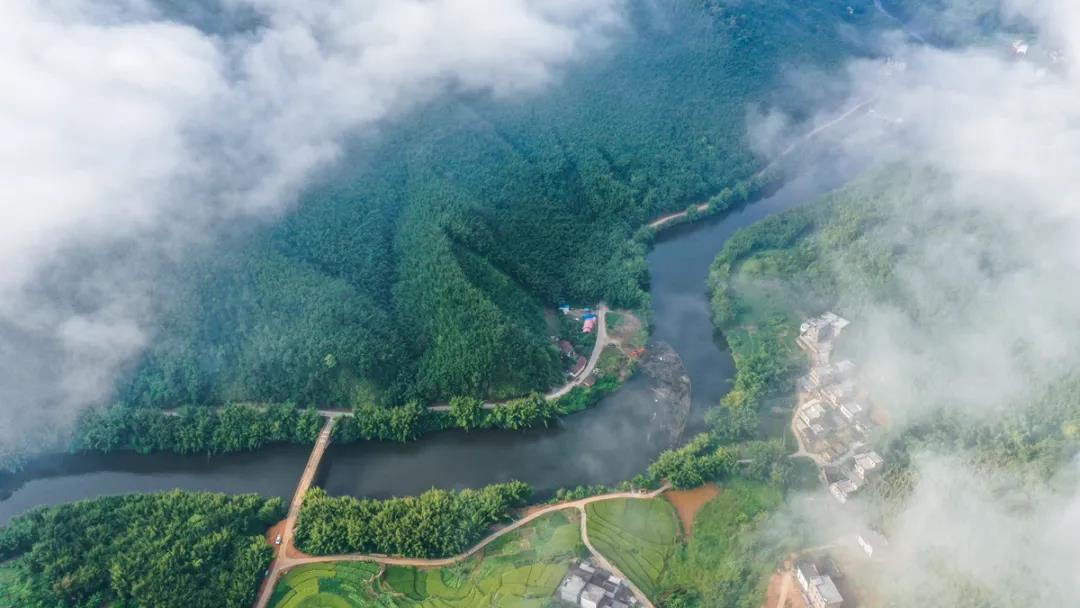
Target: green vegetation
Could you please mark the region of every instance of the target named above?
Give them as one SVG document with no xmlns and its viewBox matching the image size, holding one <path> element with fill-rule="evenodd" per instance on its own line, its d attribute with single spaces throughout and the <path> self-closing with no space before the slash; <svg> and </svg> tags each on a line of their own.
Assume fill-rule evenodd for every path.
<svg viewBox="0 0 1080 608">
<path fill-rule="evenodd" d="M 190 265 L 165 314 L 160 336 L 119 387 L 119 400 L 126 405 L 164 407 L 249 401 L 344 407 L 442 401 L 461 396 L 503 400 L 546 389 L 561 381 L 560 357 L 548 340 L 541 307 L 559 301 L 594 302 L 603 299 L 616 306 L 637 307 L 646 304 L 645 243 L 631 238 L 647 220 L 716 195 L 716 210 L 747 201 L 761 185 L 748 178 L 760 168 L 745 139 L 746 108 L 786 102 L 778 93 L 790 69 L 806 66 L 828 71 L 859 50 L 856 38 L 837 31 L 878 22 L 870 0 L 764 1 L 679 0 L 669 3 L 632 2 L 627 11 L 634 34 L 619 42 L 608 55 L 576 67 L 544 95 L 513 102 L 458 98 L 423 110 L 349 151 L 343 164 L 304 194 L 302 203 L 281 224 L 239 232 Z"/>
<path fill-rule="evenodd" d="M 12 562 L 0 563 L 0 608 L 21 608 L 19 604 L 20 598 L 26 592 L 19 588 L 23 577 L 20 574 L 20 563 L 16 561 L 10 561 Z"/>
<path fill-rule="evenodd" d="M 683 447 L 663 452 L 649 468 L 649 476 L 656 480 L 667 480 L 676 490 L 696 487 L 710 481 L 714 481 L 734 471 L 737 458 L 735 452 L 728 448 L 717 446 L 714 437 L 708 434 L 700 434 Z"/>
<path fill-rule="evenodd" d="M 371 580 L 378 568 L 368 564 L 342 563 L 302 567 L 291 571 L 275 590 L 271 608 L 301 608 L 329 606 L 345 608 L 479 608 L 493 606 L 540 608 L 547 605 L 572 560 L 587 554 L 580 538 L 579 523 L 564 511 L 542 517 L 522 528 L 497 540 L 483 550 L 481 555 L 449 567 L 428 570 L 390 566 L 381 577 Z"/>
<path fill-rule="evenodd" d="M 264 407 L 231 404 L 218 409 L 189 407 L 178 409 L 173 416 L 159 410 L 116 407 L 86 410 L 78 423 L 72 449 L 101 451 L 132 450 L 141 453 L 165 451 L 185 454 L 198 453 L 214 453 L 253 450 L 272 442 L 314 443 L 323 425 L 323 420 L 316 410 L 300 410 L 288 404 L 271 404 Z"/>
<path fill-rule="evenodd" d="M 594 547 L 617 567 L 647 595 L 651 598 L 656 598 L 660 582 L 675 552 L 679 532 L 677 518 L 673 507 L 665 498 L 649 499 L 620 499 L 603 501 L 590 504 L 586 507 L 589 538 Z"/>
<path fill-rule="evenodd" d="M 369 594 L 370 585 L 381 569 L 379 565 L 368 562 L 337 562 L 335 563 L 302 565 L 291 570 L 283 576 L 276 586 L 270 601 L 271 608 L 347 608 L 379 605 L 371 601 Z"/>
<path fill-rule="evenodd" d="M 19 517 L 0 530 L 0 560 L 19 557 L 18 568 L 0 568 L 1 581 L 17 581 L 10 587 L 4 584 L 1 599 L 17 606 L 66 606 L 92 608 L 103 606 L 151 606 L 165 608 L 249 607 L 254 600 L 258 582 L 272 558 L 272 549 L 262 536 L 267 528 L 284 516 L 281 499 L 266 500 L 253 495 L 233 495 L 175 492 L 110 497 L 37 510 Z"/>
<path fill-rule="evenodd" d="M 799 540 L 795 535 L 778 540 L 766 535 L 770 515 L 783 501 L 783 492 L 775 486 L 742 481 L 725 484 L 721 493 L 705 505 L 695 518 L 692 536 L 688 543 L 679 548 L 664 579 L 663 606 L 698 606 L 702 608 L 759 608 L 763 603 L 769 574 L 774 570 L 786 552 L 798 546 Z"/>
<path fill-rule="evenodd" d="M 483 538 L 493 524 L 507 518 L 511 509 L 524 505 L 531 494 L 531 487 L 519 481 L 488 486 L 480 490 L 465 490 L 455 492 L 433 489 L 417 497 L 396 498 L 387 500 L 363 500 L 350 497 L 332 497 L 319 487 L 308 490 L 297 524 L 296 543 L 303 551 L 317 555 L 349 553 L 380 553 L 423 558 L 447 557 L 461 553 Z"/>
</svg>

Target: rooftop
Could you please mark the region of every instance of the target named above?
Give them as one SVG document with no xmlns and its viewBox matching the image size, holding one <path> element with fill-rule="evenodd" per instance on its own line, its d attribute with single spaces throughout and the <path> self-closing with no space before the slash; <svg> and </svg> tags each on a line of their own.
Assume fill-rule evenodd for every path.
<svg viewBox="0 0 1080 608">
<path fill-rule="evenodd" d="M 831 577 L 827 576 L 818 576 L 810 582 L 816 589 L 819 595 L 828 603 L 839 603 L 844 600 Z"/>
</svg>

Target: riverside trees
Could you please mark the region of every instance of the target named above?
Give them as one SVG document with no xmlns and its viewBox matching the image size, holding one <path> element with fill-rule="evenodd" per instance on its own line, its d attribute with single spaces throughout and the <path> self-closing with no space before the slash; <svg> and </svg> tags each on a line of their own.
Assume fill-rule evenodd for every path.
<svg viewBox="0 0 1080 608">
<path fill-rule="evenodd" d="M 222 494 L 175 492 L 108 497 L 33 511 L 17 518 L 0 531 L 0 561 L 17 558 L 18 606 L 66 606 L 92 608 L 103 606 L 151 606 L 163 608 L 238 608 L 252 605 L 258 580 L 272 559 L 272 550 L 261 534 L 284 514 L 281 499 L 267 500 L 253 495 L 227 496 Z"/>
<path fill-rule="evenodd" d="M 463 552 L 482 538 L 491 525 L 507 517 L 511 509 L 525 504 L 533 490 L 523 482 L 490 485 L 480 490 L 464 490 L 457 492 L 433 489 L 418 496 L 383 500 L 366 500 L 349 497 L 331 497 L 321 488 L 314 488 L 306 495 L 297 525 L 296 539 L 299 547 L 306 552 L 318 555 L 346 553 L 379 553 L 424 558 L 448 557 Z"/>
</svg>

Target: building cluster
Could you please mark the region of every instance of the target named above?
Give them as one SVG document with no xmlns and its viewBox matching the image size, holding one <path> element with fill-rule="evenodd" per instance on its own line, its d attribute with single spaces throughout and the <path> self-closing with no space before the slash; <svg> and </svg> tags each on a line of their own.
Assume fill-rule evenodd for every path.
<svg viewBox="0 0 1080 608">
<path fill-rule="evenodd" d="M 833 496 L 843 503 L 879 473 L 884 463 L 882 458 L 868 446 L 873 426 L 866 401 L 860 397 L 855 378 L 855 364 L 848 360 L 831 362 L 835 340 L 850 322 L 830 312 L 802 323 L 796 343 L 809 354 L 812 364 L 810 372 L 799 381 L 800 396 L 793 423 L 793 429 L 806 451 L 814 455 L 823 468 L 822 472 Z"/>
<path fill-rule="evenodd" d="M 794 572 L 802 593 L 805 604 L 813 608 L 840 608 L 843 604 L 844 600 L 833 578 L 840 578 L 841 574 L 829 558 L 820 563 L 807 557 L 796 561 Z"/>
<path fill-rule="evenodd" d="M 592 564 L 587 559 L 572 565 L 557 589 L 556 596 L 563 604 L 585 608 L 630 608 L 638 605 L 637 599 L 622 579 Z"/>
</svg>

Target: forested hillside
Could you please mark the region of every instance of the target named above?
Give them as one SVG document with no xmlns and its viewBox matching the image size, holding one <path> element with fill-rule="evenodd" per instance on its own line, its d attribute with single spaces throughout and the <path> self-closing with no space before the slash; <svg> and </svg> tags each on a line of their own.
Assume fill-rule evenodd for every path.
<svg viewBox="0 0 1080 608">
<path fill-rule="evenodd" d="M 274 226 L 232 236 L 185 271 L 184 287 L 174 294 L 154 344 L 121 385 L 118 400 L 130 405 L 166 406 L 247 400 L 346 405 L 473 397 L 506 398 L 546 388 L 561 381 L 559 360 L 545 329 L 541 308 L 566 301 L 582 304 L 602 299 L 629 308 L 646 303 L 645 247 L 629 238 L 649 218 L 678 209 L 747 178 L 762 165 L 747 144 L 746 119 L 751 106 L 784 105 L 785 82 L 793 69 L 831 69 L 860 49 L 854 31 L 881 18 L 869 0 L 759 0 L 740 2 L 674 0 L 632 4 L 629 30 L 605 56 L 580 66 L 538 97 L 510 100 L 457 99 L 401 118 L 398 123 L 353 144 L 346 159 L 306 193 L 293 214 Z"/>
</svg>

